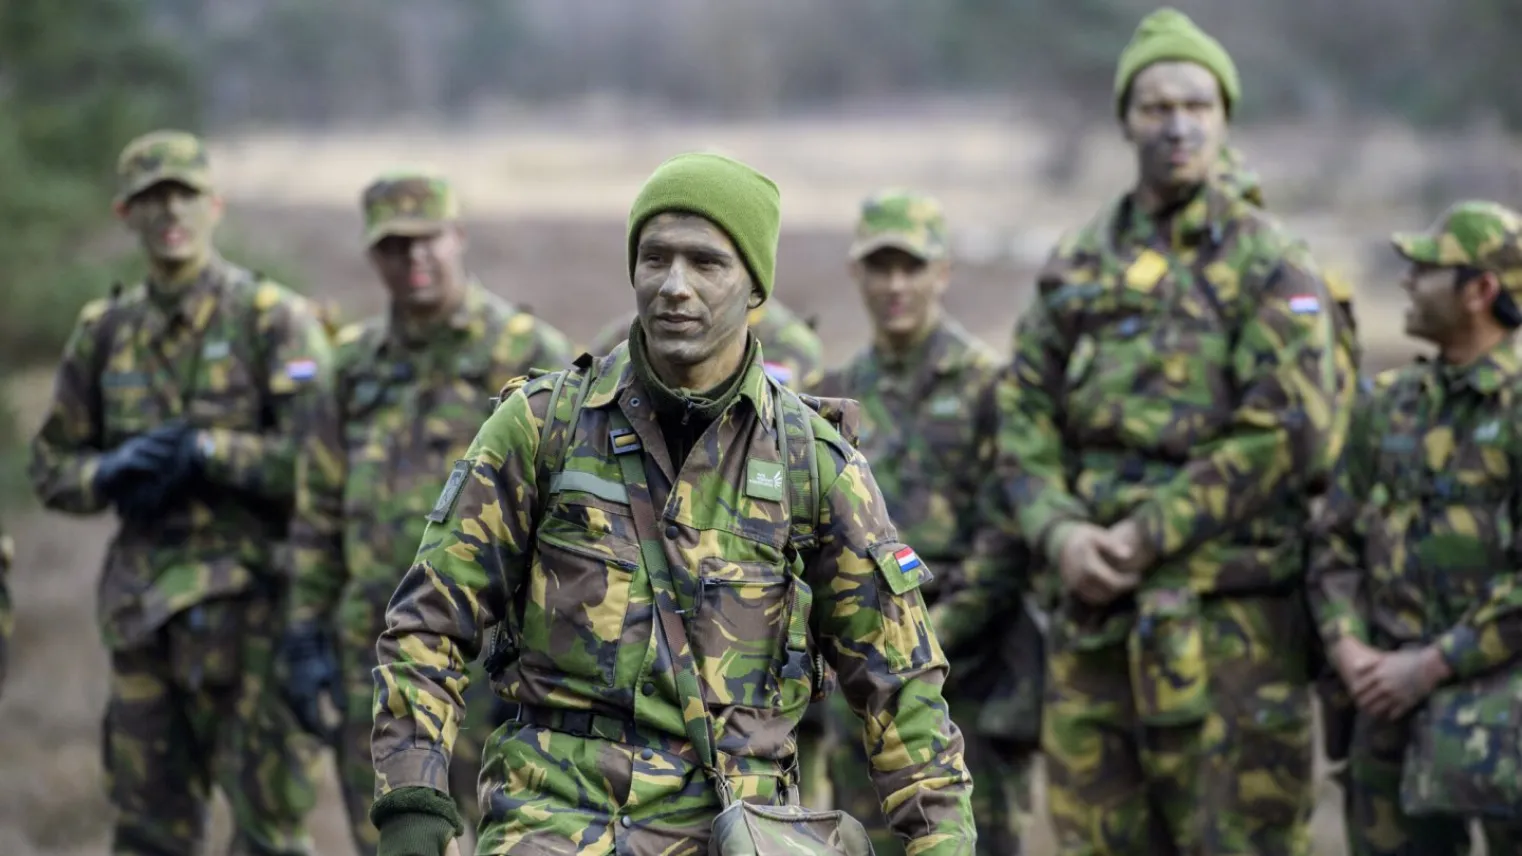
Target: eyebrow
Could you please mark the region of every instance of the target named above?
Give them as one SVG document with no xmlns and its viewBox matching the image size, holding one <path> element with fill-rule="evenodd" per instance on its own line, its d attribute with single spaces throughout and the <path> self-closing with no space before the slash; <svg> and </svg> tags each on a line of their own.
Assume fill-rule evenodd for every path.
<svg viewBox="0 0 1522 856">
<path fill-rule="evenodd" d="M 728 261 L 735 260 L 735 255 L 720 247 L 690 242 L 677 242 L 657 237 L 642 239 L 638 246 L 638 253 L 659 252 L 688 255 L 695 258 Z"/>
</svg>

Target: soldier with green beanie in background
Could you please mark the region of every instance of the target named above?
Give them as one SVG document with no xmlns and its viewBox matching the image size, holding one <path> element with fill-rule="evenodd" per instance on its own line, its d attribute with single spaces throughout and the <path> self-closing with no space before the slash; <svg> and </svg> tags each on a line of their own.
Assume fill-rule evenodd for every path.
<svg viewBox="0 0 1522 856">
<path fill-rule="evenodd" d="M 747 312 L 771 296 L 780 216 L 778 188 L 754 169 L 720 155 L 679 154 L 656 168 L 630 207 L 627 260 L 638 313 L 625 342 L 603 357 L 581 356 L 574 368 L 511 383 L 435 502 L 417 555 L 388 609 L 379 651 L 373 751 L 380 796 L 372 809 L 382 856 L 438 856 L 461 827 L 448 787 L 450 757 L 461 723 L 467 669 L 496 625 L 487 666 L 495 692 L 518 704 L 518 714 L 495 734 L 483 762 L 478 854 L 646 855 L 707 853 L 721 807 L 796 800 L 796 727 L 828 664 L 866 727 L 874 783 L 891 824 L 919 856 L 971 854 L 975 838 L 961 738 L 940 691 L 948 670 L 919 589 L 930 577 L 927 566 L 897 537 L 868 464 L 841 434 L 850 401 L 819 411 L 763 371 L 763 350 L 746 325 Z M 720 826 L 714 852 L 735 853 L 735 826 Z"/>
<path fill-rule="evenodd" d="M 427 514 L 437 496 L 441 472 L 463 456 L 495 394 L 509 380 L 537 367 L 548 370 L 569 366 L 575 355 L 564 334 L 492 293 L 467 271 L 466 240 L 455 186 L 432 169 L 398 169 L 378 175 L 361 193 L 366 255 L 391 300 L 388 312 L 342 329 L 337 336 L 332 382 L 306 433 L 301 452 L 293 533 L 295 582 L 285 649 L 289 675 L 285 689 L 304 725 L 314 734 L 329 735 L 319 703 L 324 696 L 335 699 L 343 715 L 336 742 L 342 790 L 357 852 L 374 855 L 378 834 L 368 817 L 376 786 L 370 751 L 376 641 L 385 629 L 385 610 L 422 537 Z M 492 731 L 493 696 L 478 664 L 471 664 L 467 723 L 455 744 L 449 789 L 462 815 L 478 820 L 476 786 L 481 752 Z"/>
<path fill-rule="evenodd" d="M 223 259 L 212 240 L 223 211 L 202 141 L 185 132 L 159 130 L 130 142 L 119 159 L 116 212 L 140 242 L 149 266 L 145 281 L 84 306 L 63 354 L 47 416 L 32 443 L 30 475 L 37 496 L 47 508 L 82 515 L 114 510 L 121 524 L 108 549 L 98 597 L 100 628 L 110 657 L 111 681 L 103 730 L 108 792 L 117 812 L 110 848 L 119 856 L 187 856 L 202 850 L 213 785 L 227 796 L 235 827 L 233 851 L 246 854 L 306 854 L 311 850 L 304 819 L 314 805 L 319 743 L 302 732 L 276 686 L 275 669 L 289 586 L 288 528 L 293 506 L 299 421 L 324 385 L 330 362 L 328 338 L 316 306 L 285 287 Z"/>
<path fill-rule="evenodd" d="M 1406 333 L 1437 346 L 1436 359 L 1420 356 L 1414 364 L 1382 373 L 1355 411 L 1354 425 L 1317 524 L 1311 575 L 1312 603 L 1328 652 L 1358 708 L 1348 760 L 1346 831 L 1352 856 L 1461 856 L 1470 852 L 1469 821 L 1479 819 L 1489 854 L 1522 852 L 1522 828 L 1514 798 L 1519 755 L 1515 718 L 1522 681 L 1522 424 L 1522 360 L 1516 352 L 1515 334 L 1522 319 L 1522 215 L 1491 202 L 1469 201 L 1454 205 L 1425 233 L 1393 235 L 1394 248 L 1408 263 Z"/>
<path fill-rule="evenodd" d="M 922 193 L 889 187 L 863 201 L 849 255 L 849 273 L 858 286 L 871 324 L 873 343 L 841 367 L 828 371 L 812 394 L 858 400 L 863 410 L 857 448 L 872 466 L 887 509 L 901 536 L 940 576 L 926 591 L 935 627 L 952 664 L 945 693 L 966 740 L 968 768 L 974 777 L 973 805 L 979 833 L 977 853 L 1011 856 L 1020 852 L 1020 809 L 1028 807 L 1030 744 L 975 726 L 994 689 L 1012 687 L 1001 679 L 1021 665 L 1007 661 L 1000 636 L 1025 617 L 1016 588 L 1027 569 L 1017 540 L 972 562 L 973 546 L 995 523 L 987 517 L 984 490 L 993 468 L 995 431 L 994 384 L 1002 360 L 945 313 L 942 297 L 951 280 L 951 250 L 945 215 L 938 201 Z M 829 700 L 830 770 L 834 805 L 868 820 L 877 856 L 904 853 L 904 845 L 883 822 L 872 787 L 867 753 L 861 739 L 863 724 L 839 693 Z M 967 577 L 975 569 L 1011 592 L 997 604 L 982 582 Z"/>
<path fill-rule="evenodd" d="M 1061 596 L 1051 622 L 1042 745 L 1048 774 L 1048 800 L 1061 854 L 1306 854 L 1313 797 L 1309 659 L 1314 632 L 1305 603 L 1306 501 L 1329 464 L 1323 452 L 1339 418 L 1339 377 L 1330 296 L 1302 242 L 1218 177 L 1229 119 L 1241 93 L 1237 70 L 1222 46 L 1173 8 L 1147 15 L 1119 57 L 1114 105 L 1139 167 L 1135 186 L 1058 244 L 1038 278 L 1036 296 L 1017 324 L 1013 365 L 999 385 L 999 460 L 1008 500 L 1023 533 L 1060 581 Z"/>
</svg>

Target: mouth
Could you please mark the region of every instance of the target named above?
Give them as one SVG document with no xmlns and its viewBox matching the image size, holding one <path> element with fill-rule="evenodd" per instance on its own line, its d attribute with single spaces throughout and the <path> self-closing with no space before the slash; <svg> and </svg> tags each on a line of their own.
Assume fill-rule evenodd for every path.
<svg viewBox="0 0 1522 856">
<path fill-rule="evenodd" d="M 676 313 L 663 313 L 654 316 L 655 323 L 660 329 L 675 332 L 682 332 L 696 330 L 701 320 L 694 316 Z"/>
<path fill-rule="evenodd" d="M 161 241 L 166 247 L 177 248 L 184 246 L 189 240 L 190 236 L 188 230 L 180 226 L 171 226 L 162 230 L 160 234 Z"/>
<path fill-rule="evenodd" d="M 429 287 L 433 282 L 433 278 L 430 272 L 425 270 L 414 270 L 410 272 L 408 280 L 410 286 L 416 289 Z"/>
</svg>

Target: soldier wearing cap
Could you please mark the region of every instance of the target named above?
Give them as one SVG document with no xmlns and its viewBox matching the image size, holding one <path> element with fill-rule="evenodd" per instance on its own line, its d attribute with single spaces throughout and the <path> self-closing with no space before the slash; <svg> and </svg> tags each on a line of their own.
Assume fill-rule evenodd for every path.
<svg viewBox="0 0 1522 856">
<path fill-rule="evenodd" d="M 1413 716 L 1439 689 L 1471 687 L 1494 678 L 1515 687 L 1522 644 L 1522 507 L 1517 494 L 1522 447 L 1522 362 L 1515 349 L 1515 332 L 1522 320 L 1522 216 L 1493 202 L 1467 201 L 1449 207 L 1427 233 L 1393 235 L 1394 250 L 1408 262 L 1406 333 L 1435 346 L 1437 355 L 1378 375 L 1372 393 L 1363 397 L 1316 530 L 1311 577 L 1313 610 L 1332 660 L 1358 707 L 1349 756 L 1349 852 L 1359 856 L 1468 854 L 1470 815 L 1408 814 L 1406 800 L 1434 787 L 1461 804 L 1489 771 L 1515 779 L 1517 759 L 1513 700 L 1502 703 L 1500 732 L 1513 732 L 1505 739 L 1486 739 L 1487 718 L 1476 709 L 1441 727 L 1435 751 L 1473 760 L 1473 779 L 1424 781 L 1430 774 L 1410 749 L 1422 727 Z M 1522 825 L 1480 817 L 1489 853 L 1522 853 Z"/>
<path fill-rule="evenodd" d="M 420 542 L 443 472 L 465 453 L 493 397 L 508 380 L 537 368 L 547 371 L 567 366 L 574 356 L 567 338 L 554 328 L 490 292 L 468 272 L 457 192 L 448 180 L 431 170 L 407 169 L 381 174 L 361 193 L 367 255 L 390 299 L 389 311 L 339 331 L 332 389 L 318 412 L 302 450 L 295 523 L 295 587 L 286 646 L 290 675 L 286 689 L 304 724 L 316 734 L 327 732 L 318 701 L 335 696 L 343 713 L 337 745 L 342 788 L 357 852 L 374 855 L 379 835 L 368 817 L 376 787 L 370 749 L 377 640 L 385 629 L 385 609 Z M 482 748 L 493 727 L 491 686 L 473 664 L 466 725 L 456 743 L 449 788 L 462 814 L 473 826 L 479 815 L 475 788 Z"/>
<path fill-rule="evenodd" d="M 1009 854 L 1020 852 L 1018 808 L 1028 803 L 1027 769 L 1031 746 L 1011 737 L 1007 729 L 975 727 L 992 692 L 1018 665 L 1007 662 L 996 621 L 1020 622 L 1025 618 L 1016 586 L 1025 569 L 1018 540 L 973 559 L 973 545 L 983 536 L 1000 536 L 985 508 L 993 461 L 995 423 L 993 388 L 1001 360 L 945 312 L 941 299 L 952 277 L 949 238 L 944 211 L 934 197 L 902 188 L 885 188 L 863 200 L 849 257 L 849 274 L 859 288 L 872 330 L 872 342 L 843 366 L 828 371 L 812 392 L 818 396 L 856 399 L 863 406 L 858 448 L 874 469 L 887 509 L 903 540 L 936 569 L 939 577 L 927 590 L 937 633 L 953 666 L 946 691 L 954 720 L 964 727 L 978 829 L 978 853 Z M 905 852 L 880 817 L 861 738 L 864 725 L 837 693 L 828 705 L 829 775 L 834 804 L 876 822 L 868 825 L 878 856 Z"/>
<path fill-rule="evenodd" d="M 121 525 L 107 552 L 98 598 L 99 625 L 111 660 L 112 678 L 104 724 L 104 759 L 115 818 L 113 854 L 155 856 L 196 853 L 203 841 L 212 785 L 222 788 L 232 809 L 238 853 L 301 854 L 311 850 L 304 819 L 314 804 L 318 744 L 301 733 L 272 680 L 288 578 L 286 543 L 295 487 L 297 423 L 329 371 L 329 344 L 316 307 L 283 286 L 223 259 L 212 241 L 223 211 L 201 140 L 182 131 L 158 131 L 131 141 L 120 157 L 116 214 L 137 237 L 149 266 L 145 281 L 85 306 L 65 347 L 48 414 L 32 444 L 30 476 L 38 498 L 50 509 L 81 515 L 114 510 Z"/>
<path fill-rule="evenodd" d="M 1305 606 L 1306 502 L 1331 463 L 1324 455 L 1352 381 L 1339 377 L 1329 293 L 1303 243 L 1225 181 L 1218 167 L 1242 84 L 1227 50 L 1179 11 L 1165 7 L 1144 17 L 1117 62 L 1113 101 L 1121 131 L 1136 156 L 1136 183 L 1058 244 L 1039 276 L 1034 298 L 1017 325 L 1013 364 L 999 385 L 999 461 L 1009 506 L 1062 593 L 1050 625 L 1042 738 L 1051 810 L 1060 854 L 1297 854 L 1306 852 L 1313 797 L 1309 670 L 1314 637 Z"/>
</svg>

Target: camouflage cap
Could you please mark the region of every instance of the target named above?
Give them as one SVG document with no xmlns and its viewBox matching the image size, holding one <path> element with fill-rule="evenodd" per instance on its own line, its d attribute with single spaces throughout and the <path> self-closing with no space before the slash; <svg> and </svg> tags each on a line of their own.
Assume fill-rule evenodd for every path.
<svg viewBox="0 0 1522 856">
<path fill-rule="evenodd" d="M 141 136 L 129 142 L 120 155 L 117 166 L 118 186 L 116 196 L 117 201 L 122 202 L 160 182 L 175 181 L 202 192 L 210 192 L 213 188 L 208 157 L 203 142 L 191 133 L 174 130 L 157 130 Z"/>
<path fill-rule="evenodd" d="M 1397 252 L 1410 261 L 1441 267 L 1469 267 L 1497 273 L 1505 289 L 1514 295 L 1522 294 L 1522 215 L 1495 202 L 1472 200 L 1456 203 L 1441 214 L 1429 231 L 1421 233 L 1395 233 L 1392 242 Z"/>
<path fill-rule="evenodd" d="M 460 217 L 459 201 L 451 183 L 435 171 L 427 169 L 397 169 L 378 175 L 362 192 L 362 205 L 365 228 L 364 239 L 367 247 L 390 235 L 415 236 L 435 234 Z"/>
<path fill-rule="evenodd" d="M 890 188 L 878 192 L 863 201 L 850 256 L 852 260 L 859 260 L 882 248 L 896 248 L 927 261 L 946 257 L 950 250 L 944 213 L 940 203 L 932 197 L 903 189 Z"/>
</svg>

